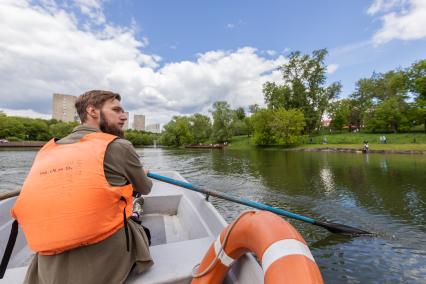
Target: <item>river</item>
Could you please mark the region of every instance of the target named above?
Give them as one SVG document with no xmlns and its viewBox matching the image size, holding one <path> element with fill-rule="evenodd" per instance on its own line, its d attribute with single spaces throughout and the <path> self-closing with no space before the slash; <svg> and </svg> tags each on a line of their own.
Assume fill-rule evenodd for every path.
<svg viewBox="0 0 426 284">
<path fill-rule="evenodd" d="M 375 236 L 350 237 L 331 234 L 327 230 L 308 224 L 293 220 L 289 220 L 301 233 L 307 241 L 324 277 L 325 283 L 426 283 L 426 155 L 398 155 L 309 152 L 298 152 L 273 149 L 257 149 L 248 151 L 228 150 L 177 150 L 145 148 L 137 150 L 145 167 L 153 171 L 168 170 L 178 171 L 190 182 L 198 186 L 230 193 L 281 208 L 316 219 L 324 219 L 360 228 L 375 233 Z M 0 191 L 13 189 L 21 185 L 35 156 L 36 151 L 0 151 Z M 249 208 L 211 197 L 211 201 L 227 221 L 231 221 L 241 212 Z"/>
</svg>

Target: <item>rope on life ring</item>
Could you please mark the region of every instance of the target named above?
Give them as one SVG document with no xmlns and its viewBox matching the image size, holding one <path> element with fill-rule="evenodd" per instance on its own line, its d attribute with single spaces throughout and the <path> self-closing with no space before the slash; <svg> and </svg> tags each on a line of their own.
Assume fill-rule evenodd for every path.
<svg viewBox="0 0 426 284">
<path fill-rule="evenodd" d="M 277 283 L 323 283 L 322 277 L 319 269 L 306 243 L 301 235 L 294 227 L 277 215 L 266 211 L 245 211 L 232 223 L 225 228 L 208 250 L 199 266 L 200 272 L 193 271 L 193 284 L 207 284 L 222 283 L 232 263 L 246 253 L 251 252 L 255 254 L 261 263 L 264 274 L 264 281 L 266 284 Z"/>
</svg>

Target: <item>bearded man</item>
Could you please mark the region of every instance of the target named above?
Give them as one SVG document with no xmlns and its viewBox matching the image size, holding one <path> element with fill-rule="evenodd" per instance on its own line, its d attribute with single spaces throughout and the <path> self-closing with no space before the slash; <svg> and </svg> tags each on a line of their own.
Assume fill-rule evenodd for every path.
<svg viewBox="0 0 426 284">
<path fill-rule="evenodd" d="M 37 252 L 32 261 L 26 274 L 25 283 L 123 283 L 132 269 L 142 272 L 153 264 L 149 251 L 148 239 L 142 227 L 131 219 L 132 211 L 132 193 L 149 194 L 153 183 L 147 176 L 131 143 L 124 139 L 123 127 L 127 118 L 122 107 L 120 95 L 109 91 L 92 90 L 79 96 L 75 105 L 82 124 L 76 127 L 71 134 L 60 140 L 51 140 L 39 151 L 19 197 L 11 213 L 22 227 L 31 249 Z"/>
</svg>

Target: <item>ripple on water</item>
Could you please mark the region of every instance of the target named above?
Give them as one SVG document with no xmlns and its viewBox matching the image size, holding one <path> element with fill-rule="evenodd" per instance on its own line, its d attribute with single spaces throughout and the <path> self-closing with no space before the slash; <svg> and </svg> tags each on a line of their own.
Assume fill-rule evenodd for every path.
<svg viewBox="0 0 426 284">
<path fill-rule="evenodd" d="M 327 283 L 426 283 L 426 219 L 426 195 L 424 181 L 426 162 L 426 157 L 397 155 L 368 155 L 368 161 L 364 155 L 325 153 L 305 153 L 269 150 L 239 151 L 196 151 L 153 149 L 137 149 L 145 168 L 155 171 L 178 171 L 192 184 L 206 188 L 217 190 L 285 209 L 289 211 L 317 219 L 325 219 L 371 231 L 377 234 L 371 237 L 350 237 L 333 234 L 322 228 L 291 219 L 286 219 L 296 227 L 308 243 Z M 0 152 L 0 190 L 22 183 L 35 155 L 35 151 L 31 152 Z M 211 202 L 229 223 L 242 212 L 251 208 L 224 200 L 211 197 Z"/>
</svg>

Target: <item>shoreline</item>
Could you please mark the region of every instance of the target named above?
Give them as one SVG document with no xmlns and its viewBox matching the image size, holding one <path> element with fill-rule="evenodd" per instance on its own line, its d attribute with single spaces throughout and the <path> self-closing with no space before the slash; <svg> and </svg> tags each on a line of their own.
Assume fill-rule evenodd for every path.
<svg viewBox="0 0 426 284">
<path fill-rule="evenodd" d="M 39 148 L 43 147 L 47 142 L 48 141 L 11 141 L 13 142 L 9 142 L 3 143 L 5 142 L 0 143 L 0 147 L 3 148 L 26 148 L 30 147 Z"/>
<path fill-rule="evenodd" d="M 362 154 L 362 149 L 359 145 L 349 144 L 335 144 L 335 146 L 332 144 L 327 145 L 319 144 L 306 144 L 291 148 L 287 148 L 272 146 L 266 148 L 276 148 L 281 150 L 290 151 L 315 152 L 358 153 Z M 368 153 L 381 154 L 405 154 L 426 155 L 426 145 L 422 144 L 411 144 L 409 148 L 420 148 L 418 149 L 405 149 L 407 144 L 387 144 L 386 146 L 382 145 L 371 144 Z M 41 148 L 48 142 L 42 141 L 15 141 L 17 142 L 0 143 L 0 148 L 5 149 L 9 148 L 13 149 L 20 148 Z M 154 145 L 138 145 L 134 148 L 169 148 L 161 145 L 152 146 Z M 237 149 L 240 147 L 228 147 L 232 150 L 248 150 L 251 148 L 258 148 L 254 145 L 246 145 L 241 149 Z M 383 149 L 384 147 L 393 149 Z M 420 147 L 411 147 L 415 145 Z M 399 147 L 402 149 L 394 149 Z"/>
<path fill-rule="evenodd" d="M 315 152 L 334 152 L 353 153 L 366 154 L 370 153 L 387 154 L 411 154 L 424 155 L 426 154 L 426 150 L 406 150 L 384 149 L 369 149 L 368 153 L 363 153 L 361 148 L 358 149 L 354 148 L 332 147 L 311 147 L 307 148 L 302 146 L 302 147 L 295 148 L 289 149 L 288 150 L 292 151 Z"/>
</svg>

